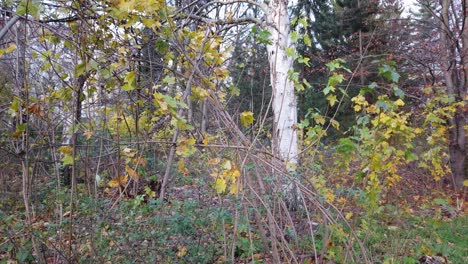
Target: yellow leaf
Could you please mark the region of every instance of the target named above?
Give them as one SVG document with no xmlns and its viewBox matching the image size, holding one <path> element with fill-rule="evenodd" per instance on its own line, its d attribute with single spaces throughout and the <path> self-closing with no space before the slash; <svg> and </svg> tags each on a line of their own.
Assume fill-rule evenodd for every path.
<svg viewBox="0 0 468 264">
<path fill-rule="evenodd" d="M 463 182 L 463 186 L 466 187 L 468 187 L 468 180 L 464 180 Z"/>
<path fill-rule="evenodd" d="M 125 168 L 126 171 L 129 176 L 133 179 L 137 179 L 139 178 L 139 174 L 134 170 L 127 165 Z"/>
<path fill-rule="evenodd" d="M 335 200 L 335 196 L 332 192 L 328 192 L 326 193 L 325 194 L 325 199 L 329 202 L 331 203 L 332 202 Z"/>
<path fill-rule="evenodd" d="M 194 145 L 196 142 L 194 138 L 189 138 L 191 139 L 182 138 L 177 148 L 176 153 L 181 156 L 186 157 L 187 157 L 195 153 L 196 149 L 194 146 Z"/>
<path fill-rule="evenodd" d="M 11 43 L 7 49 L 6 48 L 5 52 L 10 53 L 14 51 L 14 49 L 15 51 L 17 47 L 16 44 L 12 43 Z"/>
<path fill-rule="evenodd" d="M 85 129 L 84 135 L 85 135 L 87 140 L 88 140 L 92 137 L 93 133 L 91 130 L 87 129 L 86 131 Z"/>
<path fill-rule="evenodd" d="M 229 188 L 229 193 L 232 194 L 236 194 L 238 193 L 237 182 L 232 182 Z"/>
<path fill-rule="evenodd" d="M 142 166 L 146 166 L 147 162 L 147 160 L 145 158 L 141 157 L 139 158 L 135 158 L 133 161 L 135 165 Z"/>
<path fill-rule="evenodd" d="M 216 158 L 208 160 L 208 165 L 216 165 L 220 163 L 220 159 L 219 158 Z"/>
<path fill-rule="evenodd" d="M 399 106 L 404 106 L 405 104 L 403 100 L 399 99 L 393 103 L 396 105 Z"/>
<path fill-rule="evenodd" d="M 350 220 L 352 218 L 353 214 L 352 212 L 348 212 L 345 216 L 346 221 L 347 220 Z"/>
<path fill-rule="evenodd" d="M 151 190 L 151 188 L 147 186 L 145 186 L 144 191 L 145 189 L 145 194 L 149 196 L 151 198 L 155 198 L 156 196 L 156 195 L 155 191 Z"/>
<path fill-rule="evenodd" d="M 254 119 L 253 113 L 249 111 L 246 111 L 240 114 L 240 121 L 243 126 L 246 127 L 250 126 L 253 123 Z"/>
<path fill-rule="evenodd" d="M 116 180 L 118 179 L 113 179 L 108 182 L 108 186 L 112 188 L 116 188 L 120 186 L 118 181 Z"/>
<path fill-rule="evenodd" d="M 222 178 L 217 178 L 219 179 L 216 179 L 215 183 L 214 188 L 218 194 L 222 193 L 226 190 L 227 184 L 226 186 L 226 181 Z"/>
<path fill-rule="evenodd" d="M 184 246 L 178 246 L 178 248 L 177 257 L 180 258 L 184 257 L 187 253 L 187 248 Z"/>
<path fill-rule="evenodd" d="M 338 100 L 336 96 L 337 95 L 331 94 L 326 97 L 326 98 L 328 101 L 330 105 L 331 106 L 335 105 Z"/>
<path fill-rule="evenodd" d="M 185 165 L 184 160 L 180 160 L 177 162 L 178 170 L 181 171 L 185 168 Z"/>
<path fill-rule="evenodd" d="M 239 178 L 240 176 L 241 175 L 239 170 L 237 169 L 233 169 L 232 171 L 231 169 L 231 174 L 233 178 Z"/>
<path fill-rule="evenodd" d="M 120 186 L 125 186 L 128 180 L 128 175 L 124 175 L 126 176 L 119 176 L 113 179 L 108 182 L 108 186 L 112 188 L 116 188 Z"/>
<path fill-rule="evenodd" d="M 359 105 L 355 105 L 354 108 L 355 112 L 359 112 L 361 110 L 361 106 Z"/>
<path fill-rule="evenodd" d="M 62 146 L 58 148 L 58 151 L 63 154 L 66 155 L 73 155 L 73 148 L 70 146 Z"/>
<path fill-rule="evenodd" d="M 331 119 L 330 122 L 333 127 L 337 130 L 339 130 L 340 125 L 339 122 L 333 119 Z"/>
<path fill-rule="evenodd" d="M 324 125 L 326 121 L 324 117 L 320 115 L 318 115 L 315 119 L 315 121 L 317 124 Z"/>
</svg>

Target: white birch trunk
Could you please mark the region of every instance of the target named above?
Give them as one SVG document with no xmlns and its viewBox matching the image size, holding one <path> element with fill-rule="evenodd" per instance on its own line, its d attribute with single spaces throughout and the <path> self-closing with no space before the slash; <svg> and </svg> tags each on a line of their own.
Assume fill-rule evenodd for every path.
<svg viewBox="0 0 468 264">
<path fill-rule="evenodd" d="M 298 162 L 297 156 L 298 152 L 297 132 L 295 128 L 297 121 L 297 106 L 293 83 L 288 77 L 288 72 L 293 66 L 293 58 L 286 56 L 286 49 L 291 45 L 289 36 L 290 30 L 290 24 L 287 9 L 287 0 L 272 0 L 269 4 L 269 8 L 267 16 L 267 22 L 271 36 L 272 44 L 267 46 L 270 69 L 270 75 L 273 94 L 273 98 L 272 107 L 274 115 L 273 148 L 274 152 L 283 160 L 284 160 L 289 171 L 294 170 Z"/>
<path fill-rule="evenodd" d="M 297 123 L 297 105 L 293 83 L 288 76 L 288 72 L 293 66 L 293 58 L 287 56 L 286 49 L 291 45 L 290 38 L 290 24 L 287 9 L 287 0 L 272 0 L 269 4 L 269 9 L 267 13 L 267 22 L 272 42 L 267 48 L 270 67 L 270 76 L 271 80 L 273 101 L 272 106 L 274 116 L 272 149 L 274 153 L 285 162 L 286 168 L 289 173 L 296 169 L 298 161 L 298 145 L 297 132 L 295 128 Z M 281 184 L 281 190 L 289 207 L 293 209 L 297 207 L 297 188 L 293 181 L 290 181 L 285 177 L 280 180 Z"/>
</svg>

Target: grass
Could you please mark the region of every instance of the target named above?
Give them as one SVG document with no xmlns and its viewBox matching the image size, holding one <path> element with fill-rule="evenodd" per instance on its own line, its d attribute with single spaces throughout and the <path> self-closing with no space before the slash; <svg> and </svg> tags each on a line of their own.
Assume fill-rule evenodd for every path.
<svg viewBox="0 0 468 264">
<path fill-rule="evenodd" d="M 374 258 L 375 263 L 418 263 L 418 259 L 422 256 L 426 255 L 433 256 L 437 255 L 446 257 L 450 263 L 468 263 L 468 217 L 466 215 L 456 217 L 452 219 L 445 219 L 438 217 L 432 217 L 412 216 L 406 217 L 402 216 L 401 225 L 388 225 L 376 223 L 371 228 L 366 237 L 366 242 Z"/>
</svg>

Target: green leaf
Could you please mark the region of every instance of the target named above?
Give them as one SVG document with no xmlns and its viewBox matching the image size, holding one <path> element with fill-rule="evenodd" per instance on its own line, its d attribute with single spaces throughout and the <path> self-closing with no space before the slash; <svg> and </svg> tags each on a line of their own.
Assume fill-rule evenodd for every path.
<svg viewBox="0 0 468 264">
<path fill-rule="evenodd" d="M 36 0 L 23 0 L 18 6 L 16 12 L 16 13 L 20 15 L 24 15 L 28 14 L 37 19 L 39 18 L 41 9 L 42 9 L 40 1 Z"/>
<path fill-rule="evenodd" d="M 381 76 L 385 78 L 388 82 L 397 83 L 398 83 L 400 76 L 396 71 L 395 67 L 386 64 L 379 68 L 379 76 Z"/>
<path fill-rule="evenodd" d="M 237 87 L 233 85 L 232 84 L 229 88 L 229 93 L 234 96 L 240 96 L 240 89 Z"/>
<path fill-rule="evenodd" d="M 310 58 L 304 57 L 300 56 L 302 57 L 299 57 L 298 61 L 299 63 L 304 64 L 308 66 L 310 66 L 309 62 L 310 60 Z"/>
<path fill-rule="evenodd" d="M 306 88 L 311 88 L 311 84 L 305 79 L 303 79 L 303 83 Z"/>
<path fill-rule="evenodd" d="M 295 51 L 295 48 L 293 47 L 290 47 L 286 48 L 286 54 L 288 57 L 295 58 L 297 57 L 297 55 Z"/>
<path fill-rule="evenodd" d="M 404 98 L 405 94 L 403 90 L 399 89 L 398 87 L 394 87 L 394 94 L 400 98 Z"/>
<path fill-rule="evenodd" d="M 73 156 L 69 155 L 65 155 L 61 160 L 64 166 L 65 165 L 72 165 L 74 161 Z"/>
<path fill-rule="evenodd" d="M 307 28 L 308 26 L 307 18 L 305 17 L 303 17 L 298 20 L 298 24 L 302 25 L 304 28 Z"/>
<path fill-rule="evenodd" d="M 81 63 L 75 66 L 75 75 L 78 76 L 84 75 L 84 74 L 86 71 L 86 63 L 84 62 L 82 63 Z"/>
<path fill-rule="evenodd" d="M 122 87 L 122 89 L 126 91 L 130 91 L 135 89 L 136 81 L 136 76 L 135 71 L 132 71 L 128 72 L 124 80 L 125 84 Z"/>
<path fill-rule="evenodd" d="M 165 41 L 161 39 L 158 39 L 155 44 L 157 51 L 162 54 L 165 54 L 169 47 L 169 44 Z"/>
<path fill-rule="evenodd" d="M 260 43 L 264 44 L 269 45 L 272 43 L 270 39 L 271 35 L 271 33 L 267 30 L 263 30 L 257 35 L 257 39 Z"/>
<path fill-rule="evenodd" d="M 341 138 L 339 141 L 339 143 L 336 149 L 338 154 L 352 154 L 357 148 L 356 144 L 349 138 Z"/>
<path fill-rule="evenodd" d="M 13 113 L 17 113 L 19 111 L 20 107 L 20 103 L 19 98 L 15 96 L 13 99 L 13 101 L 10 107 L 10 109 Z"/>
<path fill-rule="evenodd" d="M 171 76 L 167 76 L 163 79 L 163 83 L 165 83 L 169 85 L 171 85 L 175 84 L 175 77 Z"/>
<path fill-rule="evenodd" d="M 390 109 L 389 105 L 387 104 L 388 103 L 382 100 L 378 100 L 376 104 L 377 107 L 383 109 L 387 111 Z"/>
<path fill-rule="evenodd" d="M 344 79 L 344 75 L 335 73 L 329 78 L 328 83 L 329 86 L 333 86 L 333 87 L 337 85 L 338 84 L 342 83 Z"/>
<path fill-rule="evenodd" d="M 309 47 L 313 46 L 312 45 L 312 43 L 310 39 L 309 35 L 305 34 L 303 40 L 304 40 L 304 44 Z"/>
<path fill-rule="evenodd" d="M 246 127 L 250 126 L 253 123 L 254 119 L 253 113 L 249 111 L 244 111 L 244 112 L 240 114 L 240 121 L 243 126 Z"/>
<path fill-rule="evenodd" d="M 34 260 L 34 258 L 31 253 L 31 250 L 27 248 L 23 247 L 22 247 L 18 250 L 17 257 L 18 262 L 23 263 L 30 262 Z"/>
<path fill-rule="evenodd" d="M 330 93 L 330 91 L 334 92 L 336 89 L 335 87 L 331 86 L 326 86 L 323 91 L 324 94 L 326 95 Z"/>
<path fill-rule="evenodd" d="M 290 37 L 291 37 L 291 41 L 292 43 L 296 43 L 300 38 L 301 37 L 299 33 L 296 31 L 292 31 Z"/>
<path fill-rule="evenodd" d="M 405 160 L 408 162 L 410 162 L 418 160 L 418 156 L 412 152 L 408 150 L 405 153 Z"/>
</svg>

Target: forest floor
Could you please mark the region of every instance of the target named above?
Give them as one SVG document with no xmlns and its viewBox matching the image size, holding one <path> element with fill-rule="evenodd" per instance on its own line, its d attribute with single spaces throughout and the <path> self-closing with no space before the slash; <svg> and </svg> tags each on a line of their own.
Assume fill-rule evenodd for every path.
<svg viewBox="0 0 468 264">
<path fill-rule="evenodd" d="M 271 259 L 260 251 L 261 241 L 251 227 L 253 220 L 248 218 L 248 213 L 239 218 L 236 214 L 235 203 L 227 197 L 214 194 L 204 180 L 178 175 L 175 180 L 167 201 L 161 202 L 156 199 L 147 199 L 142 195 L 131 198 L 125 197 L 117 198 L 118 190 L 101 188 L 98 197 L 91 197 L 85 184 L 78 185 L 74 209 L 70 210 L 68 189 L 56 194 L 54 180 L 37 183 L 37 191 L 32 198 L 34 214 L 31 223 L 27 223 L 19 189 L 1 193 L 0 214 L 0 263 L 21 263 L 36 262 L 37 258 L 32 254 L 34 246 L 41 249 L 43 263 L 224 263 L 230 262 L 225 258 L 233 252 L 237 263 L 271 263 Z M 427 175 L 422 175 L 418 169 L 409 167 L 402 170 L 402 180 L 382 197 L 379 211 L 368 218 L 363 217 L 360 209 L 351 203 L 341 204 L 346 209 L 348 222 L 358 230 L 367 221 L 366 232 L 361 233 L 360 238 L 366 246 L 373 263 L 418 263 L 423 256 L 437 257 L 446 263 L 468 263 L 468 225 L 466 193 L 456 193 L 443 180 L 436 182 Z M 310 237 L 298 235 L 292 248 L 298 256 L 310 256 L 312 251 Z M 330 179 L 341 189 L 355 189 L 351 179 Z M 327 252 L 328 263 L 342 263 L 330 260 L 341 252 Z M 315 263 L 312 258 L 302 258 L 301 263 Z M 319 250 L 323 246 L 318 235 L 316 243 Z M 232 233 L 236 234 L 236 244 L 232 243 Z M 304 230 L 297 230 L 297 234 L 308 233 Z M 329 246 L 333 249 L 333 240 Z M 151 190 L 145 189 L 149 195 Z"/>
</svg>

